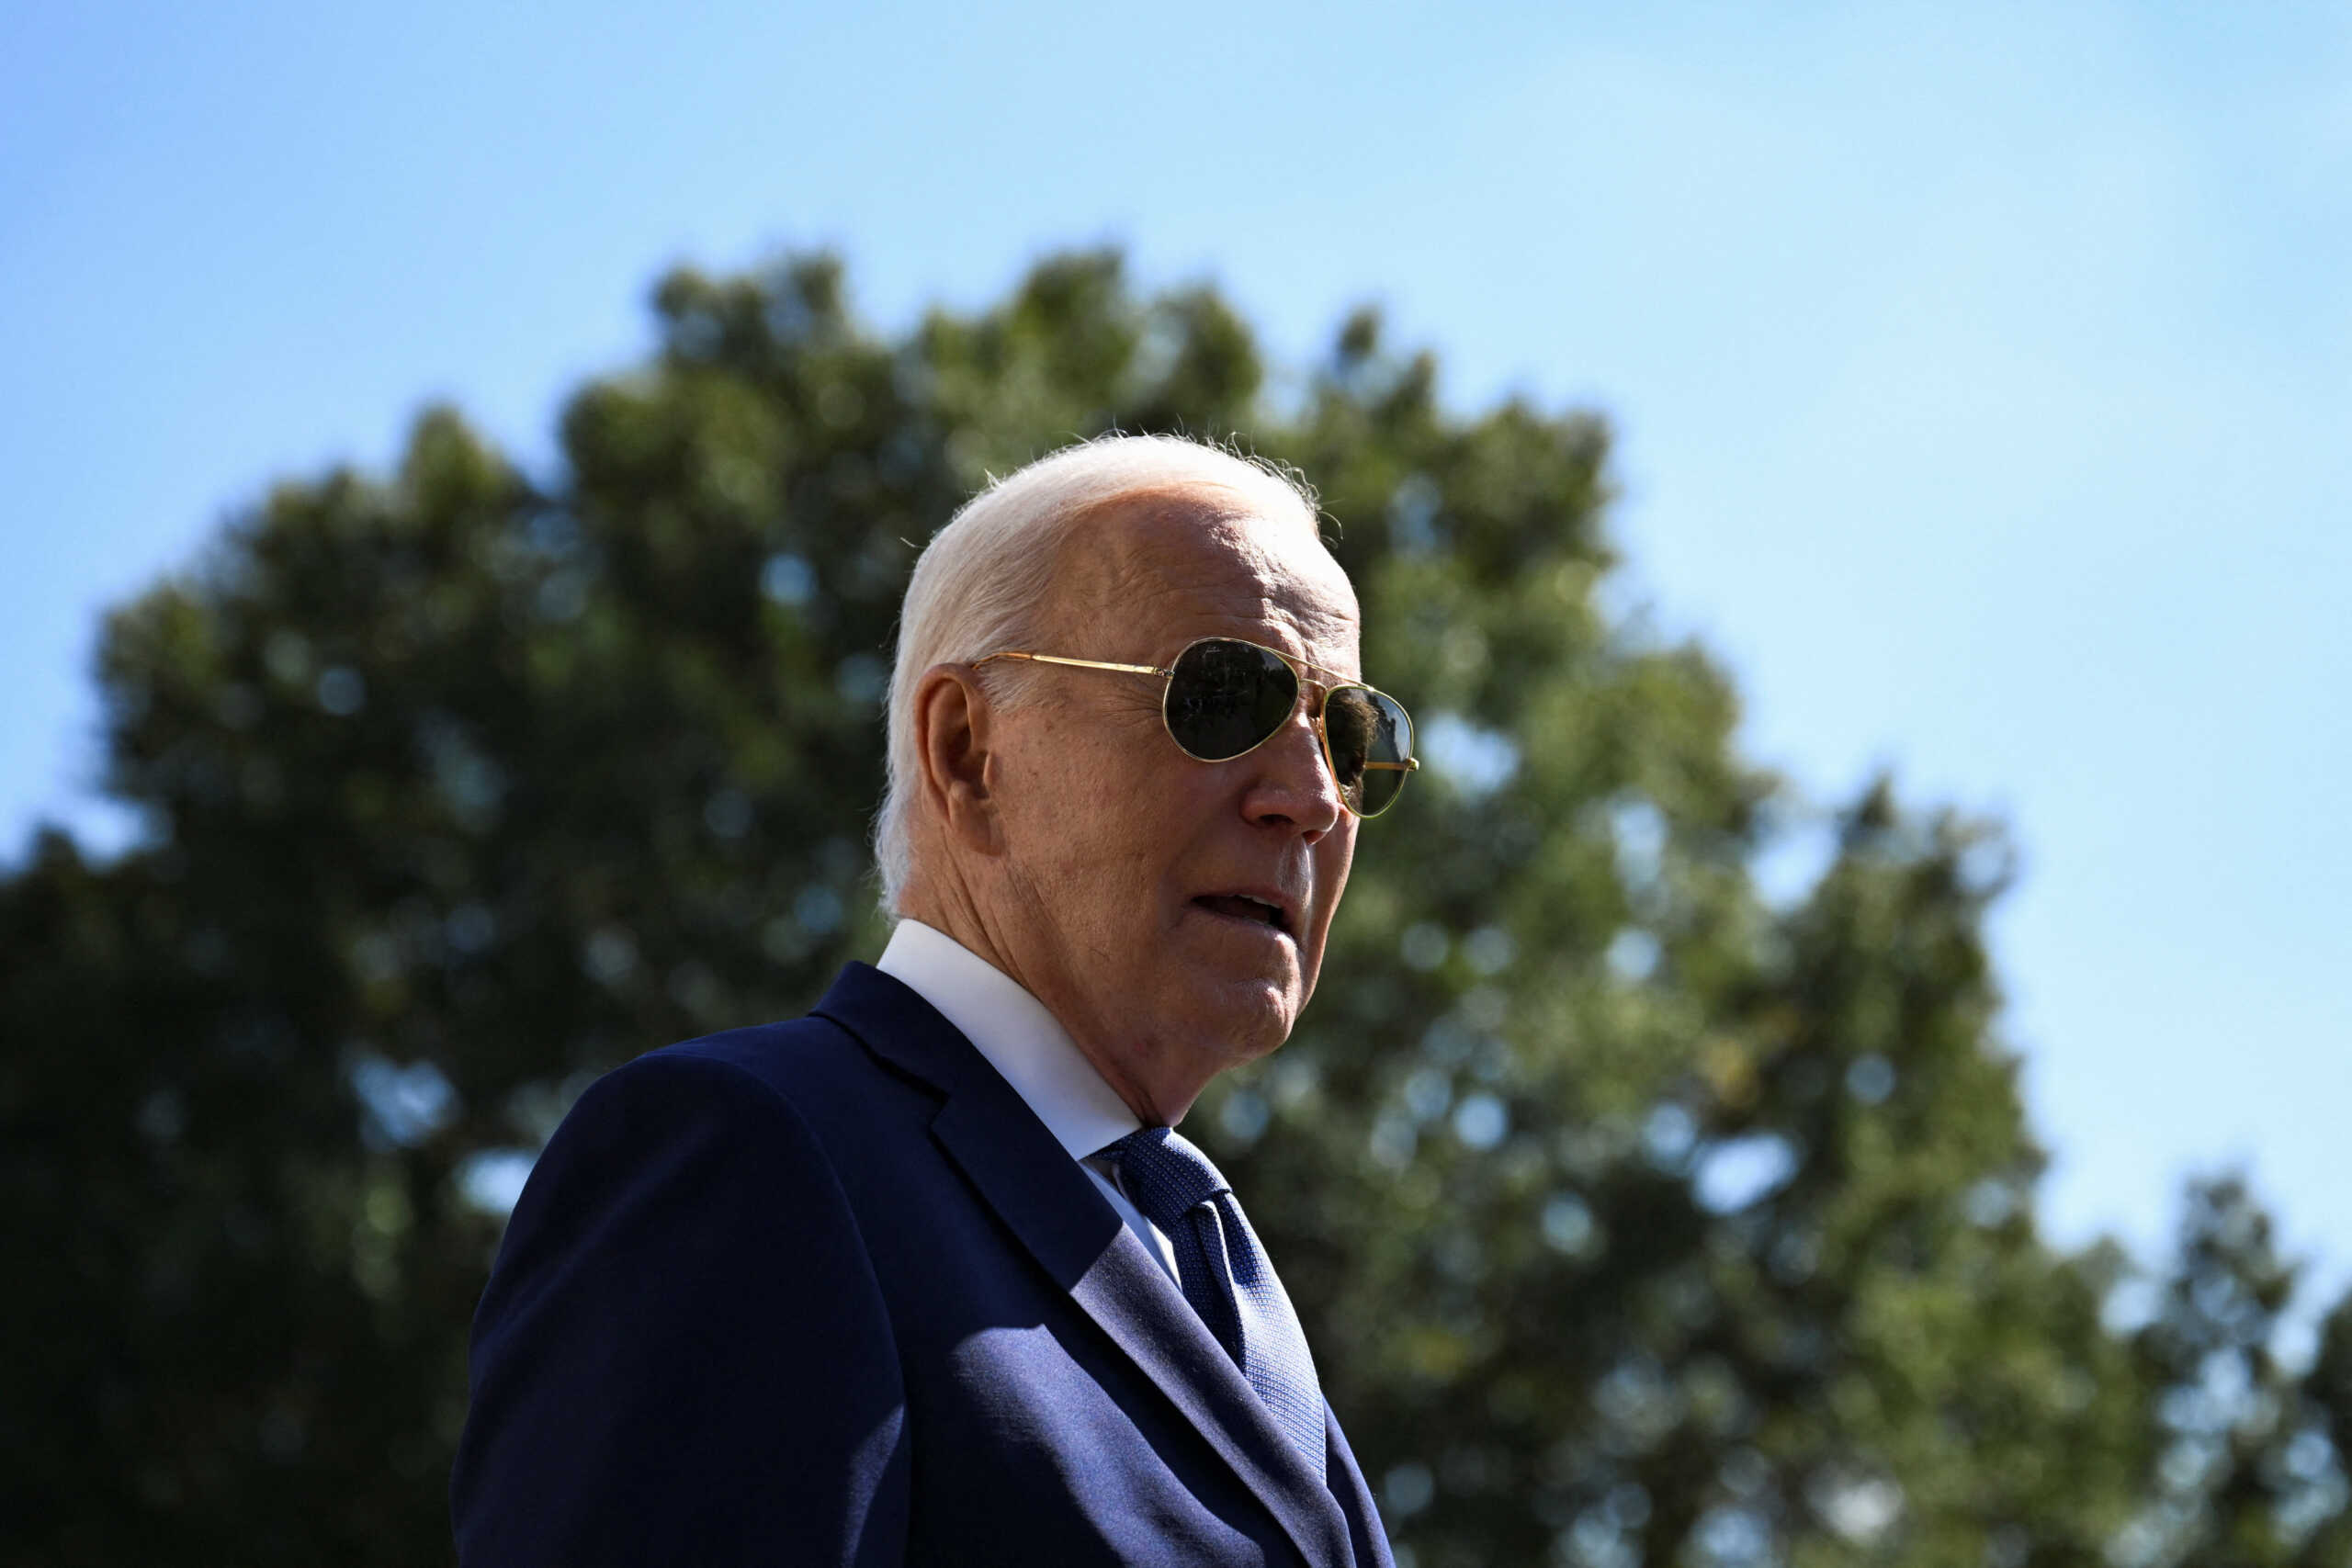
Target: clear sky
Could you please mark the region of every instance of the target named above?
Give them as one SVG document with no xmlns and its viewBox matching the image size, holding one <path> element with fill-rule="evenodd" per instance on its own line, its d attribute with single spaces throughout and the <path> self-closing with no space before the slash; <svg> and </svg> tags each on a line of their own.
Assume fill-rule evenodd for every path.
<svg viewBox="0 0 2352 1568">
<path fill-rule="evenodd" d="M 89 661 L 99 612 L 178 564 L 274 479 L 390 457 L 420 402 L 448 398 L 528 462 L 546 464 L 558 398 L 647 347 L 646 287 L 672 261 L 735 268 L 796 245 L 837 247 L 870 320 L 900 327 L 928 300 L 986 301 L 1046 248 L 1116 240 L 1148 284 L 1216 279 L 1295 365 L 1362 299 L 1385 301 L 1399 337 L 1440 352 L 1448 401 L 1469 410 L 1509 391 L 1603 410 L 1618 428 L 1628 600 L 1717 649 L 1747 694 L 1746 746 L 1824 800 L 1889 765 L 1908 799 L 2004 816 L 2022 848 L 2022 879 L 1994 926 L 2036 1125 L 2057 1156 L 2042 1213 L 2062 1242 L 2112 1229 L 2149 1250 L 2167 1236 L 2185 1173 L 2243 1164 L 2334 1289 L 2352 1279 L 2343 1124 L 2351 1108 L 2352 565 L 2352 7 L 2291 4 L 964 6 L 98 4 L 0 8 L 0 438 L 8 569 L 0 575 L 0 854 L 48 816 L 114 842 L 121 829 L 95 801 Z"/>
</svg>

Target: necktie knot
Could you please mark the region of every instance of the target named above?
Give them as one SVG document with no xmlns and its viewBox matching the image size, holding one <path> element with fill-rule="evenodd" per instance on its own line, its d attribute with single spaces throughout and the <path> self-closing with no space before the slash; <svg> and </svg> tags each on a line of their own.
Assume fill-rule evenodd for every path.
<svg viewBox="0 0 2352 1568">
<path fill-rule="evenodd" d="M 1143 1127 L 1115 1141 L 1102 1153 L 1118 1165 L 1127 1196 L 1148 1218 L 1164 1230 L 1172 1229 L 1185 1213 L 1231 1190 L 1215 1166 L 1201 1151 L 1169 1127 Z"/>
</svg>

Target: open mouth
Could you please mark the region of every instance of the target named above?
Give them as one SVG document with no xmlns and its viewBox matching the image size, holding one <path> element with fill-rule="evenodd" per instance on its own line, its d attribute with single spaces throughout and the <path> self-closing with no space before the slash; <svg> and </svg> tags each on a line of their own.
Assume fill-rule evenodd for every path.
<svg viewBox="0 0 2352 1568">
<path fill-rule="evenodd" d="M 1262 924 L 1280 933 L 1291 936 L 1289 922 L 1283 911 L 1273 904 L 1246 895 L 1220 894 L 1201 896 L 1192 900 L 1194 904 L 1219 915 Z"/>
</svg>

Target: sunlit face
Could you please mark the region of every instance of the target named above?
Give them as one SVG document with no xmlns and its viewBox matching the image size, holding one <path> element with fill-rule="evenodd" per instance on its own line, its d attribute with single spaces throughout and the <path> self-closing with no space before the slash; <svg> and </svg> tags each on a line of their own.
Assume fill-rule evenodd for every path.
<svg viewBox="0 0 2352 1568">
<path fill-rule="evenodd" d="M 1207 764 L 1175 746 L 1161 719 L 1162 682 L 1148 677 L 1030 666 L 1033 699 L 1001 715 L 992 789 L 1006 832 L 1000 891 L 1009 961 L 1129 1102 L 1172 1122 L 1214 1073 L 1272 1051 L 1286 1038 L 1315 985 L 1330 921 L 1346 882 L 1355 836 L 1302 704 L 1281 732 L 1246 756 Z M 1049 643 L 1032 651 L 1165 667 L 1193 639 L 1215 636 L 1241 637 L 1351 676 L 1358 673 L 1358 608 L 1344 573 L 1301 523 L 1256 517 L 1217 498 L 1136 502 L 1080 532 L 1057 568 Z"/>
</svg>

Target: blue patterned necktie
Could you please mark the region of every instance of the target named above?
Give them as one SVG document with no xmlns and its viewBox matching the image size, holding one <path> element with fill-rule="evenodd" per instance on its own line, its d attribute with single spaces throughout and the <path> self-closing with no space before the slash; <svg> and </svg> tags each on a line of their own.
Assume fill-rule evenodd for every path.
<svg viewBox="0 0 2352 1568">
<path fill-rule="evenodd" d="M 1232 1359 L 1318 1479 L 1325 1475 L 1325 1409 L 1313 1363 L 1295 1313 L 1225 1179 L 1204 1155 L 1168 1127 L 1144 1127 L 1103 1148 L 1098 1156 L 1116 1162 L 1127 1197 L 1174 1245 L 1183 1295 Z"/>
</svg>

